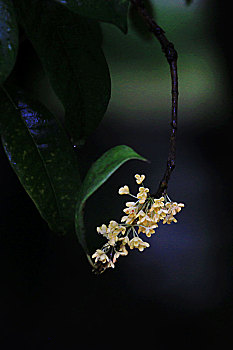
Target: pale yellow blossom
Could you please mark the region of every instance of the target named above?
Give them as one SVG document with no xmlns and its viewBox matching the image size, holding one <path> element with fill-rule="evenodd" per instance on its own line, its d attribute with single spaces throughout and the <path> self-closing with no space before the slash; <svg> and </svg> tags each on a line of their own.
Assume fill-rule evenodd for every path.
<svg viewBox="0 0 233 350">
<path fill-rule="evenodd" d="M 129 245 L 130 249 L 132 249 L 136 248 L 140 251 L 143 251 L 145 248 L 150 246 L 149 243 L 145 242 L 141 239 L 139 237 L 135 237 L 133 238 L 129 241 Z"/>
<path fill-rule="evenodd" d="M 119 249 L 118 251 L 120 255 L 124 256 L 128 255 L 128 252 L 124 244 L 122 244 Z"/>
<path fill-rule="evenodd" d="M 137 184 L 141 184 L 144 180 L 145 179 L 145 175 L 141 175 L 137 174 L 135 176 Z"/>
<path fill-rule="evenodd" d="M 163 223 L 163 224 L 167 224 L 165 223 L 170 224 L 173 223 L 171 222 L 177 223 L 177 221 L 172 214 L 169 214 L 164 218 Z"/>
<path fill-rule="evenodd" d="M 137 203 L 135 202 L 126 202 L 126 207 L 137 207 Z"/>
<path fill-rule="evenodd" d="M 144 233 L 145 233 L 147 237 L 151 237 L 152 234 L 155 233 L 155 230 L 153 230 L 159 226 L 156 224 L 149 227 L 146 227 Z"/>
<path fill-rule="evenodd" d="M 138 218 L 139 216 L 139 221 L 138 219 L 137 224 L 143 224 L 145 226 L 150 225 L 152 221 L 151 217 L 142 210 L 140 210 L 137 216 Z"/>
<path fill-rule="evenodd" d="M 153 230 L 159 226 L 157 224 L 153 224 L 153 225 L 145 227 L 146 226 L 139 225 L 138 232 L 138 234 L 142 232 L 143 233 L 145 233 L 147 237 L 151 237 L 152 234 L 155 233 L 155 230 Z"/>
<path fill-rule="evenodd" d="M 107 262 L 109 262 L 109 258 L 108 257 L 103 250 L 99 249 L 97 249 L 95 253 L 92 256 L 93 260 L 95 257 L 95 264 L 98 260 L 99 261 L 104 264 Z"/>
<path fill-rule="evenodd" d="M 126 230 L 126 228 L 118 224 L 116 221 L 112 220 L 109 224 L 108 226 L 107 233 L 107 237 L 109 240 L 108 244 L 109 243 L 113 247 L 118 240 L 118 235 L 121 231 L 124 234 Z"/>
<path fill-rule="evenodd" d="M 159 208 L 160 207 L 154 208 L 151 212 L 150 210 L 152 221 L 156 222 L 160 222 L 158 221 L 163 220 L 168 213 L 168 210 Z"/>
<path fill-rule="evenodd" d="M 115 231 L 119 229 L 119 226 L 117 222 L 113 220 L 111 220 L 108 226 L 108 232 L 110 232 Z"/>
<path fill-rule="evenodd" d="M 118 240 L 118 235 L 116 234 L 112 234 L 112 233 L 108 235 L 108 243 L 110 246 L 114 246 Z"/>
<path fill-rule="evenodd" d="M 125 246 L 125 245 L 122 244 L 119 249 L 114 255 L 113 260 L 113 262 L 114 264 L 119 257 L 120 256 L 124 256 L 128 255 L 128 252 Z"/>
<path fill-rule="evenodd" d="M 120 195 L 127 194 L 129 194 L 130 193 L 129 188 L 126 184 L 125 186 L 121 187 L 118 192 Z"/>
<path fill-rule="evenodd" d="M 121 219 L 121 222 L 125 222 L 125 224 L 132 224 L 134 220 L 134 217 L 127 216 L 123 216 Z"/>
<path fill-rule="evenodd" d="M 166 204 L 166 208 L 168 208 L 170 214 L 171 213 L 172 215 L 176 215 L 176 213 L 180 212 L 182 208 L 183 206 L 184 208 L 184 204 L 183 203 L 179 203 L 179 204 L 176 202 L 167 202 Z"/>
<path fill-rule="evenodd" d="M 126 207 L 123 211 L 130 217 L 135 217 L 137 213 L 138 207 L 135 202 L 127 202 L 126 205 L 127 209 Z"/>
<path fill-rule="evenodd" d="M 107 237 L 107 227 L 104 223 L 102 226 L 98 227 L 97 228 L 97 232 L 101 234 L 105 237 Z"/>
<path fill-rule="evenodd" d="M 109 267 L 114 268 L 115 268 L 114 262 L 111 260 L 110 259 L 107 265 L 107 268 L 111 268 Z"/>
<path fill-rule="evenodd" d="M 112 220 L 112 222 L 111 220 L 108 226 L 107 232 L 108 234 L 113 233 L 119 234 L 121 232 L 124 234 L 126 230 L 127 229 L 123 226 L 118 224 L 116 221 Z"/>
<path fill-rule="evenodd" d="M 147 197 L 147 193 L 149 192 L 149 189 L 144 187 L 140 187 L 139 189 L 139 193 L 137 195 L 138 200 L 139 198 L 139 203 L 142 204 L 146 201 Z"/>
<path fill-rule="evenodd" d="M 151 208 L 151 210 L 154 210 L 156 208 L 160 208 L 164 207 L 164 197 L 160 197 L 159 199 L 154 199 L 154 202 Z"/>
<path fill-rule="evenodd" d="M 125 185 L 118 190 L 119 194 L 128 194 L 137 199 L 133 202 L 126 202 L 126 207 L 122 210 L 125 214 L 121 219 L 122 225 L 114 220 L 111 220 L 108 225 L 103 224 L 99 227 L 97 227 L 97 232 L 104 236 L 107 240 L 107 243 L 101 249 L 97 249 L 95 253 L 91 256 L 95 261 L 97 272 L 99 273 L 103 272 L 106 268 L 114 268 L 117 260 L 120 256 L 125 256 L 128 254 L 127 245 L 131 249 L 135 248 L 141 251 L 150 246 L 149 243 L 143 241 L 139 236 L 140 233 L 144 234 L 148 237 L 155 233 L 160 221 L 164 224 L 176 223 L 177 221 L 174 216 L 181 211 L 185 204 L 171 201 L 166 193 L 159 198 L 154 198 L 149 193 L 149 189 L 144 187 L 143 182 L 145 179 L 145 175 L 136 174 L 135 177 L 137 184 L 141 185 L 136 197 L 130 193 L 129 187 Z"/>
<path fill-rule="evenodd" d="M 144 187 L 139 187 L 139 193 L 144 194 L 146 194 L 146 196 L 149 191 L 149 189 Z"/>
<path fill-rule="evenodd" d="M 121 244 L 124 245 L 125 245 L 129 243 L 129 239 L 128 236 L 123 236 L 125 237 L 121 237 L 120 236 L 119 241 L 121 241 Z"/>
</svg>

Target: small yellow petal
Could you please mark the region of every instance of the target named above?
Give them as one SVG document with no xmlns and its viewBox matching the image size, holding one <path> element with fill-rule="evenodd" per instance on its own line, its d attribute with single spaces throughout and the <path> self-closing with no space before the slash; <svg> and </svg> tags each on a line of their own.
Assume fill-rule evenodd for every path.
<svg viewBox="0 0 233 350">
<path fill-rule="evenodd" d="M 121 187 L 118 192 L 120 195 L 127 194 L 131 193 L 129 192 L 129 188 L 126 184 L 125 186 Z"/>
<path fill-rule="evenodd" d="M 144 180 L 145 179 L 145 175 L 141 175 L 137 174 L 135 176 L 137 184 L 141 184 Z"/>
</svg>

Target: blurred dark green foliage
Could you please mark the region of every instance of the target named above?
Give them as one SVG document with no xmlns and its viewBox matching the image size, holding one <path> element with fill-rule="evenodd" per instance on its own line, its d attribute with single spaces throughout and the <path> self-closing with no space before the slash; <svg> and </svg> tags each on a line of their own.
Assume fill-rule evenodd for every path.
<svg viewBox="0 0 233 350">
<path fill-rule="evenodd" d="M 129 159 L 144 159 L 128 147 L 122 146 L 109 150 L 110 157 L 102 156 L 97 160 L 98 167 L 105 171 L 97 171 L 92 165 L 87 174 L 87 181 L 82 171 L 83 165 L 79 157 L 79 147 L 85 143 L 87 138 L 98 126 L 106 111 L 111 96 L 111 84 L 108 66 L 102 50 L 102 35 L 99 21 L 111 23 L 127 34 L 127 24 L 129 1 L 112 0 L 107 2 L 102 0 L 90 0 L 81 3 L 75 0 L 60 1 L 56 0 L 26 0 L 18 1 L 0 0 L 0 81 L 1 85 L 0 98 L 0 129 L 3 146 L 9 161 L 24 188 L 35 204 L 41 215 L 48 223 L 51 229 L 62 234 L 75 231 L 75 217 L 77 235 L 84 249 L 88 250 L 85 238 L 85 231 L 80 224 L 83 220 L 83 204 L 90 195 L 98 189 L 119 166 Z M 25 42 L 29 42 L 38 58 L 44 75 L 48 78 L 54 92 L 62 104 L 65 111 L 64 120 L 59 120 L 57 115 L 53 115 L 31 92 L 31 87 L 24 84 L 18 77 L 20 68 L 28 63 L 27 53 L 22 53 Z M 95 179 L 95 186 L 88 181 L 90 177 Z M 19 41 L 21 54 L 17 55 Z"/>
</svg>

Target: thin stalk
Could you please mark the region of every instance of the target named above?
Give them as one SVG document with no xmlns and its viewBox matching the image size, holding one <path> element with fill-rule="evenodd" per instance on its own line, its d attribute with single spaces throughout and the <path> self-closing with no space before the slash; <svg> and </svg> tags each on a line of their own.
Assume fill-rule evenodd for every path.
<svg viewBox="0 0 233 350">
<path fill-rule="evenodd" d="M 178 82 L 177 63 L 178 55 L 175 49 L 173 44 L 167 38 L 164 31 L 155 21 L 149 14 L 146 9 L 143 0 L 130 0 L 132 4 L 137 10 L 145 22 L 149 29 L 155 36 L 159 42 L 167 60 L 170 68 L 171 80 L 171 84 L 172 88 L 171 91 L 172 97 L 171 126 L 170 136 L 169 149 L 166 167 L 165 171 L 156 193 L 153 197 L 159 197 L 167 192 L 168 184 L 171 174 L 175 167 L 176 163 L 176 141 L 177 127 L 178 105 Z"/>
</svg>

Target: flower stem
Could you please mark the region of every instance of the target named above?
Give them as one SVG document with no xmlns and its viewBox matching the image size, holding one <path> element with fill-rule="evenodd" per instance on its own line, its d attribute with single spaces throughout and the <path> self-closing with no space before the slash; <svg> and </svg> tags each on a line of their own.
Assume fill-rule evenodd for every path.
<svg viewBox="0 0 233 350">
<path fill-rule="evenodd" d="M 145 7 L 143 0 L 131 0 L 132 5 L 135 7 L 145 22 L 149 29 L 155 36 L 160 43 L 162 50 L 164 53 L 170 67 L 171 81 L 172 106 L 171 119 L 171 127 L 169 149 L 167 163 L 165 172 L 157 190 L 156 194 L 152 196 L 158 198 L 167 191 L 168 184 L 171 174 L 175 167 L 176 151 L 176 143 L 177 123 L 178 101 L 178 85 L 177 62 L 178 54 L 173 45 L 167 38 L 163 29 L 157 25 L 154 19 L 150 16 Z"/>
</svg>

